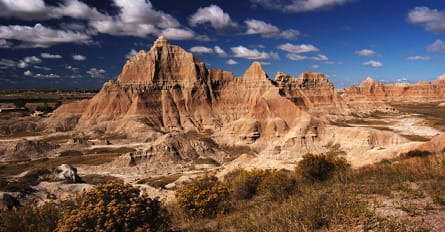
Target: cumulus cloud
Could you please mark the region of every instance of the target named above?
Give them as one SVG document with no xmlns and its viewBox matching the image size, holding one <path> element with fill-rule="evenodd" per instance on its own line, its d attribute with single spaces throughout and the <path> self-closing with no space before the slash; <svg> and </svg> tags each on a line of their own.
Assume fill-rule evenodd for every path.
<svg viewBox="0 0 445 232">
<path fill-rule="evenodd" d="M 90 68 L 86 73 L 90 75 L 90 77 L 95 78 L 102 78 L 106 72 L 104 69 Z"/>
<path fill-rule="evenodd" d="M 0 48 L 10 48 L 13 44 L 10 42 L 4 39 L 0 39 Z"/>
<path fill-rule="evenodd" d="M 300 34 L 299 31 L 291 29 L 280 32 L 282 31 L 277 27 L 271 24 L 267 23 L 263 21 L 257 20 L 251 19 L 253 20 L 245 20 L 245 23 L 247 27 L 245 34 L 250 35 L 259 34 L 263 37 L 266 38 L 270 38 L 274 37 L 277 38 L 281 37 L 287 39 L 295 39 Z"/>
<path fill-rule="evenodd" d="M 34 75 L 34 78 L 43 79 L 56 79 L 60 78 L 60 75 L 51 73 L 49 74 L 42 74 L 38 73 Z"/>
<path fill-rule="evenodd" d="M 154 25 L 158 26 L 162 28 L 167 28 L 178 27 L 180 24 L 174 17 L 169 14 L 154 9 L 150 1 L 142 0 L 130 0 L 132 1 L 124 0 L 114 0 L 115 5 L 121 9 L 121 13 L 120 16 L 123 22 L 133 24 L 147 24 Z"/>
<path fill-rule="evenodd" d="M 246 34 L 260 34 L 266 36 L 268 36 L 276 34 L 280 32 L 280 29 L 277 27 L 271 24 L 267 23 L 263 21 L 257 20 L 246 20 L 245 23 L 247 25 L 247 29 Z"/>
<path fill-rule="evenodd" d="M 61 55 L 57 54 L 45 53 L 41 53 L 40 56 L 45 59 L 61 59 L 62 57 Z"/>
<path fill-rule="evenodd" d="M 298 61 L 308 59 L 306 58 L 308 57 L 297 54 L 293 53 L 289 53 L 285 56 L 291 60 Z"/>
<path fill-rule="evenodd" d="M 326 55 L 320 54 L 319 55 L 311 57 L 310 59 L 312 60 L 319 61 L 327 61 L 328 59 L 328 57 Z"/>
<path fill-rule="evenodd" d="M 200 54 L 207 53 L 212 53 L 214 52 L 212 48 L 210 48 L 202 46 L 196 46 L 194 47 L 193 47 L 189 49 L 191 52 Z"/>
<path fill-rule="evenodd" d="M 34 27 L 17 25 L 4 26 L 0 26 L 0 38 L 5 39 L 10 39 L 22 41 L 24 46 L 37 47 L 49 47 L 56 44 L 63 43 L 69 43 L 86 44 L 91 42 L 90 36 L 79 32 L 68 31 L 52 29 L 44 26 L 38 23 Z"/>
<path fill-rule="evenodd" d="M 255 6 L 259 5 L 267 9 L 280 10 L 287 12 L 295 13 L 311 11 L 317 10 L 328 9 L 338 5 L 342 5 L 353 1 L 351 0 L 294 0 L 290 1 L 286 0 L 250 0 Z"/>
<path fill-rule="evenodd" d="M 419 24 L 424 26 L 426 30 L 435 33 L 445 33 L 445 11 L 440 11 L 436 9 L 431 9 L 427 7 L 423 6 L 421 7 L 417 7 L 412 10 L 408 13 L 408 18 L 411 23 L 415 24 Z"/>
<path fill-rule="evenodd" d="M 200 8 L 190 17 L 189 21 L 190 25 L 194 27 L 200 24 L 210 23 L 213 28 L 218 31 L 229 31 L 238 28 L 237 22 L 232 21 L 228 13 L 225 13 L 219 6 L 215 5 L 211 5 L 207 7 Z"/>
<path fill-rule="evenodd" d="M 0 12 L 0 16 L 5 17 L 12 17 L 24 20 L 32 20 L 45 19 L 50 17 L 48 14 L 50 9 L 46 6 L 44 0 L 35 0 L 31 1 L 27 0 L 0 0 L 0 8 L 2 9 Z"/>
<path fill-rule="evenodd" d="M 214 46 L 214 49 L 215 53 L 222 57 L 227 57 L 227 53 L 220 47 L 218 46 Z"/>
<path fill-rule="evenodd" d="M 412 61 L 427 61 L 431 60 L 431 57 L 427 56 L 409 56 L 411 57 L 407 57 L 406 59 Z"/>
<path fill-rule="evenodd" d="M 166 28 L 168 29 L 164 29 L 161 34 L 167 38 L 167 39 L 174 40 L 189 40 L 195 38 L 195 34 L 193 31 L 184 29 L 176 28 Z"/>
<path fill-rule="evenodd" d="M 126 59 L 130 59 L 137 54 L 137 51 L 135 49 L 131 49 L 126 55 L 126 57 L 125 55 Z"/>
<path fill-rule="evenodd" d="M 233 52 L 234 56 L 238 58 L 251 59 L 255 59 L 259 60 L 264 59 L 268 59 L 271 57 L 269 53 L 265 52 L 258 51 L 257 49 L 249 49 L 243 46 L 239 46 L 235 47 L 232 47 L 231 50 Z"/>
<path fill-rule="evenodd" d="M 314 69 L 319 69 L 320 67 L 320 65 L 312 65 L 311 68 Z"/>
<path fill-rule="evenodd" d="M 72 55 L 73 60 L 79 61 L 83 61 L 87 59 L 87 57 L 79 54 L 76 54 Z"/>
<path fill-rule="evenodd" d="M 32 66 L 36 69 L 47 71 L 51 71 L 52 69 L 48 67 L 36 65 Z"/>
<path fill-rule="evenodd" d="M 378 61 L 370 60 L 371 61 L 367 61 L 362 64 L 369 67 L 371 67 L 376 68 L 384 66 L 383 65 L 382 63 Z"/>
<path fill-rule="evenodd" d="M 283 44 L 276 47 L 279 49 L 290 53 L 297 53 L 297 54 L 301 53 L 316 52 L 320 50 L 314 46 L 309 44 L 304 44 L 296 45 L 289 43 L 285 43 L 287 44 Z"/>
<path fill-rule="evenodd" d="M 368 49 L 361 49 L 363 50 L 359 50 L 355 51 L 355 54 L 359 56 L 363 56 L 367 57 L 376 55 L 376 52 L 372 50 Z"/>
<path fill-rule="evenodd" d="M 427 47 L 427 51 L 432 52 L 445 52 L 445 42 L 444 42 L 441 40 L 436 40 L 435 42 L 431 44 Z"/>
<path fill-rule="evenodd" d="M 65 69 L 69 70 L 73 72 L 78 72 L 79 70 L 79 68 L 69 65 L 65 65 Z"/>
<path fill-rule="evenodd" d="M 17 67 L 19 68 L 23 68 L 21 69 L 28 67 L 29 66 L 28 63 L 24 62 L 26 61 L 20 60 L 17 62 Z"/>
<path fill-rule="evenodd" d="M 6 59 L 2 58 L 0 61 L 0 69 L 6 69 L 10 68 L 15 67 L 17 66 L 17 62 L 15 61 L 10 59 Z"/>
<path fill-rule="evenodd" d="M 231 65 L 239 64 L 238 63 L 238 62 L 232 59 L 230 59 L 226 61 L 226 64 Z"/>
<path fill-rule="evenodd" d="M 25 76 L 33 76 L 33 74 L 30 70 L 26 70 L 24 73 Z"/>
<path fill-rule="evenodd" d="M 29 57 L 25 57 L 24 60 L 26 63 L 31 64 L 37 64 L 42 62 L 43 61 L 39 58 L 35 56 L 31 56 Z"/>
</svg>

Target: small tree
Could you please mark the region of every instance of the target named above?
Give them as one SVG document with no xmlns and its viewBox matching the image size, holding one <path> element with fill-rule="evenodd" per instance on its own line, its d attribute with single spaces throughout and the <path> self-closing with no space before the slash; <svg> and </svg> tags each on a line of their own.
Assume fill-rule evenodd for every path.
<svg viewBox="0 0 445 232">
<path fill-rule="evenodd" d="M 232 196 L 234 200 L 246 200 L 250 199 L 256 195 L 257 193 L 258 186 L 264 179 L 269 173 L 270 171 L 263 170 L 257 169 L 248 171 L 246 170 L 237 170 L 226 175 L 225 179 L 229 186 L 232 192 Z"/>
<path fill-rule="evenodd" d="M 140 189 L 119 183 L 110 183 L 99 185 L 95 188 L 78 196 L 73 202 L 73 206 L 65 208 L 64 217 L 58 222 L 58 231 L 151 231 L 165 231 L 169 229 L 170 223 L 167 211 L 163 208 L 158 200 L 153 200 L 144 194 L 140 195 Z"/>
<path fill-rule="evenodd" d="M 228 187 L 222 183 L 214 176 L 207 176 L 197 180 L 177 190 L 175 194 L 178 206 L 189 216 L 206 217 L 212 217 L 223 214 L 227 211 L 230 193 Z"/>
</svg>

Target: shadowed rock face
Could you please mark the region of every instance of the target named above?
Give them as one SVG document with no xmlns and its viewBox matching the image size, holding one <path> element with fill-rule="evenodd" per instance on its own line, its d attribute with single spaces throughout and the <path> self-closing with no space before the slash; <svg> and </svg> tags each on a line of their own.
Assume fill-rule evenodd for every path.
<svg viewBox="0 0 445 232">
<path fill-rule="evenodd" d="M 296 125 L 301 116 L 308 117 L 306 111 L 322 105 L 331 105 L 333 110 L 342 111 L 341 99 L 336 93 L 332 84 L 321 73 L 303 73 L 299 79 L 280 73 L 274 81 L 270 80 L 258 61 L 253 63 L 241 78 L 237 78 L 230 72 L 219 70 L 209 70 L 190 53 L 177 46 L 169 44 L 164 37 L 159 37 L 149 52 L 141 51 L 125 64 L 118 80 L 106 82 L 100 92 L 89 101 L 66 105 L 58 109 L 50 120 L 51 124 L 61 125 L 69 114 L 72 122 L 77 122 L 71 118 L 77 115 L 78 119 L 75 130 L 100 133 L 114 133 L 125 134 L 131 137 L 149 136 L 146 131 L 166 132 L 210 129 L 228 132 L 226 136 L 231 137 L 233 142 L 240 139 L 251 144 L 260 138 L 280 136 Z"/>
</svg>

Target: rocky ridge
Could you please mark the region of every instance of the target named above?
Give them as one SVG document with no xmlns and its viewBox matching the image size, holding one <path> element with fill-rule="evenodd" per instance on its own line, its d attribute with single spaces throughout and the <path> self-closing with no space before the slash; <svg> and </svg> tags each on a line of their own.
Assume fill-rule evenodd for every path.
<svg viewBox="0 0 445 232">
<path fill-rule="evenodd" d="M 170 172 L 192 165 L 196 160 L 210 157 L 218 162 L 230 155 L 225 147 L 248 147 L 251 153 L 257 155 L 251 165 L 268 168 L 271 160 L 295 161 L 308 152 L 327 152 L 339 144 L 354 164 L 361 165 L 390 157 L 419 145 L 389 131 L 382 131 L 370 128 L 338 127 L 329 123 L 341 117 L 346 117 L 352 113 L 369 112 L 386 109 L 384 103 L 363 104 L 345 100 L 345 96 L 358 96 L 369 102 L 367 98 L 385 96 L 386 87 L 369 79 L 358 87 L 352 87 L 340 94 L 322 73 L 304 72 L 298 78 L 279 72 L 272 81 L 264 71 L 259 62 L 254 62 L 239 79 L 230 72 L 218 69 L 209 69 L 190 53 L 177 46 L 169 44 L 165 38 L 159 37 L 148 52 L 141 51 L 125 64 L 117 80 L 106 82 L 100 92 L 90 100 L 64 105 L 58 108 L 48 120 L 48 128 L 55 130 L 72 130 L 85 133 L 90 137 L 97 137 L 105 135 L 115 135 L 124 136 L 131 140 L 147 143 L 140 150 L 123 155 L 120 159 L 110 165 L 109 168 L 128 167 L 137 172 L 163 170 Z"/>
</svg>

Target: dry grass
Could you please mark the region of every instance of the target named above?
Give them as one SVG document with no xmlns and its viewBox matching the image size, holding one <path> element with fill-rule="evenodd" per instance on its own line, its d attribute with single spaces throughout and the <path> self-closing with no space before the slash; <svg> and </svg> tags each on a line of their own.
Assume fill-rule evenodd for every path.
<svg viewBox="0 0 445 232">
<path fill-rule="evenodd" d="M 402 158 L 398 160 L 391 160 L 350 171 L 341 178 L 333 178 L 327 181 L 311 183 L 299 180 L 295 183 L 297 190 L 282 201 L 278 201 L 257 196 L 247 200 L 243 200 L 232 198 L 232 207 L 229 213 L 212 219 L 193 218 L 187 217 L 174 205 L 169 205 L 176 231 L 317 231 L 365 231 L 369 230 L 378 231 L 427 231 L 435 226 L 429 220 L 427 210 L 432 209 L 445 209 L 445 154 L 422 157 Z M 386 197 L 400 203 L 391 209 L 406 212 L 406 217 L 378 217 L 375 211 L 381 207 L 377 196 Z M 433 205 L 418 205 L 425 199 L 429 199 L 433 199 Z M 412 185 L 419 186 L 418 188 L 409 187 Z"/>
</svg>

